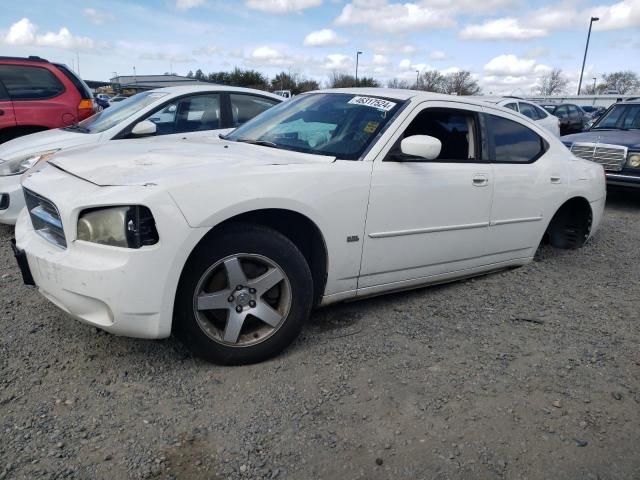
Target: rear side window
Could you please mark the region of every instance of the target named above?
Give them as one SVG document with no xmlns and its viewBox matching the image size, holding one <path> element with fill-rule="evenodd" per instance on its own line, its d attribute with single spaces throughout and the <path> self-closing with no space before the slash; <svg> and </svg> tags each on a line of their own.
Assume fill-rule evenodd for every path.
<svg viewBox="0 0 640 480">
<path fill-rule="evenodd" d="M 521 102 L 519 103 L 520 113 L 533 120 L 537 120 L 540 118 L 536 109 L 536 108 L 531 105 L 526 103 Z"/>
<path fill-rule="evenodd" d="M 59 95 L 65 91 L 63 84 L 47 69 L 40 67 L 13 65 L 0 65 L 0 78 L 7 90 L 9 95 L 12 100 L 35 100 L 52 98 Z"/>
<path fill-rule="evenodd" d="M 546 118 L 548 117 L 548 113 L 543 108 L 534 105 L 534 107 L 538 113 L 539 118 L 541 119 Z"/>
<path fill-rule="evenodd" d="M 517 104 L 512 102 L 513 103 L 508 103 L 504 106 L 507 108 L 511 109 L 515 111 L 519 111 L 518 110 Z"/>
<path fill-rule="evenodd" d="M 83 80 L 70 70 L 64 65 L 60 64 L 56 64 L 56 66 L 74 85 L 80 94 L 83 99 L 92 99 L 92 94 L 88 86 L 84 82 Z"/>
<path fill-rule="evenodd" d="M 231 105 L 233 124 L 233 126 L 239 126 L 266 110 L 270 108 L 279 102 L 275 100 L 257 96 L 242 94 L 230 94 L 229 96 Z"/>
<path fill-rule="evenodd" d="M 545 151 L 545 143 L 543 139 L 531 129 L 517 122 L 501 117 L 493 115 L 487 115 L 488 119 L 488 127 L 491 156 L 492 161 L 500 163 L 531 163 L 538 159 Z"/>
<path fill-rule="evenodd" d="M 0 80 L 0 101 L 4 101 L 9 100 L 9 97 L 7 92 L 4 86 Z"/>
</svg>

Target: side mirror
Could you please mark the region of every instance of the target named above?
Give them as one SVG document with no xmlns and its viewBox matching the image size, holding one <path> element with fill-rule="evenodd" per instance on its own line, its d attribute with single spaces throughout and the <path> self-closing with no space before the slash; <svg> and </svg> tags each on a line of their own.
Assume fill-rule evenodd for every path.
<svg viewBox="0 0 640 480">
<path fill-rule="evenodd" d="M 414 135 L 404 138 L 401 142 L 401 152 L 406 155 L 423 158 L 429 160 L 433 160 L 437 158 L 441 151 L 442 145 L 440 140 L 434 137 L 425 135 Z"/>
<path fill-rule="evenodd" d="M 150 136 L 156 134 L 156 124 L 148 120 L 143 120 L 135 125 L 131 131 L 131 136 L 137 137 Z"/>
</svg>

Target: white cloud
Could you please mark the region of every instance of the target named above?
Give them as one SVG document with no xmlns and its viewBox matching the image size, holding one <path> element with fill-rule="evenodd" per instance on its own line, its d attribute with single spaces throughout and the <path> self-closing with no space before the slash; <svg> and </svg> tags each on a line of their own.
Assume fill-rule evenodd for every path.
<svg viewBox="0 0 640 480">
<path fill-rule="evenodd" d="M 430 60 L 438 61 L 447 59 L 447 56 L 445 52 L 438 50 L 433 50 L 429 55 Z"/>
<path fill-rule="evenodd" d="M 336 34 L 336 32 L 330 29 L 322 29 L 320 30 L 311 32 L 305 37 L 304 42 L 304 46 L 317 47 L 321 47 L 342 45 L 346 43 L 345 39 Z"/>
<path fill-rule="evenodd" d="M 176 0 L 175 5 L 177 9 L 182 10 L 186 10 L 204 5 L 206 2 L 206 0 Z"/>
<path fill-rule="evenodd" d="M 387 65 L 391 62 L 387 56 L 379 54 L 375 54 L 373 58 L 373 64 L 375 65 L 382 66 Z"/>
<path fill-rule="evenodd" d="M 303 57 L 291 55 L 275 47 L 265 45 L 258 47 L 251 51 L 248 55 L 244 57 L 246 63 L 253 66 L 262 67 L 290 68 L 294 66 L 304 65 L 308 63 L 308 59 Z"/>
<path fill-rule="evenodd" d="M 322 0 L 247 0 L 245 5 L 249 8 L 276 14 L 281 14 L 301 11 L 305 9 L 319 6 L 322 4 Z"/>
<path fill-rule="evenodd" d="M 197 55 L 208 56 L 220 55 L 224 52 L 222 48 L 214 45 L 210 45 L 210 46 L 203 47 L 193 50 L 193 54 Z"/>
<path fill-rule="evenodd" d="M 349 25 L 364 24 L 375 30 L 389 32 L 402 32 L 410 30 L 420 30 L 452 27 L 456 24 L 452 17 L 445 11 L 423 6 L 416 3 L 390 4 L 385 0 L 355 0 L 345 5 L 339 17 L 335 20 L 335 24 L 345 26 Z"/>
<path fill-rule="evenodd" d="M 149 60 L 166 62 L 179 63 L 186 63 L 195 62 L 195 59 L 188 55 L 181 53 L 155 52 L 145 52 L 140 54 L 139 58 L 143 60 Z"/>
<path fill-rule="evenodd" d="M 518 19 L 509 17 L 487 21 L 480 25 L 469 25 L 462 30 L 459 35 L 462 39 L 471 40 L 524 40 L 546 36 L 549 32 L 540 28 L 523 26 Z"/>
<path fill-rule="evenodd" d="M 92 23 L 96 25 L 100 25 L 106 22 L 114 19 L 113 15 L 109 13 L 96 10 L 92 8 L 84 8 L 83 13 L 88 20 Z"/>
<path fill-rule="evenodd" d="M 593 7 L 590 11 L 591 16 L 595 16 L 601 19 L 593 25 L 596 30 L 610 30 L 628 28 L 636 28 L 640 27 L 640 0 L 625 0 L 611 5 Z"/>
<path fill-rule="evenodd" d="M 351 67 L 352 63 L 352 57 L 341 54 L 331 54 L 326 56 L 325 61 L 323 64 L 323 68 L 330 70 L 341 70 L 346 69 Z"/>
<path fill-rule="evenodd" d="M 475 0 L 421 0 L 423 5 L 450 11 L 450 12 L 455 13 L 471 14 L 492 13 L 496 12 L 498 10 L 513 6 L 517 4 L 519 0 L 485 0 L 481 1 Z"/>
<path fill-rule="evenodd" d="M 488 63 L 484 65 L 484 71 L 493 76 L 511 76 L 524 75 L 532 73 L 536 65 L 535 60 L 529 59 L 521 59 L 514 55 L 510 54 L 508 55 L 500 55 L 491 59 Z"/>
<path fill-rule="evenodd" d="M 74 50 L 79 49 L 93 49 L 96 45 L 94 41 L 87 37 L 78 37 L 73 35 L 66 27 L 62 27 L 58 32 L 47 32 L 41 35 L 38 34 L 38 27 L 27 18 L 24 18 L 10 26 L 9 30 L 0 43 L 19 46 L 36 46 L 51 47 Z"/>
</svg>

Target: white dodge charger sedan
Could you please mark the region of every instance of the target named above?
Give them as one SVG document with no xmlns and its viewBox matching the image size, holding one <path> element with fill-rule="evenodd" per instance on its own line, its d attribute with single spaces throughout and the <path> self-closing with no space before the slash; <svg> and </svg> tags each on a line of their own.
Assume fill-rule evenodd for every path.
<svg viewBox="0 0 640 480">
<path fill-rule="evenodd" d="M 194 353 L 215 363 L 234 364 L 260 361 L 280 352 L 295 339 L 314 306 L 469 277 L 530 262 L 543 237 L 558 248 L 580 248 L 599 225 L 605 202 L 605 178 L 602 166 L 573 156 L 555 136 L 512 110 L 469 99 L 406 90 L 374 89 L 338 89 L 302 94 L 265 112 L 218 141 L 197 139 L 180 143 L 120 142 L 62 152 L 31 169 L 22 180 L 27 206 L 17 221 L 15 253 L 27 284 L 35 284 L 44 296 L 79 320 L 116 334 L 157 339 L 176 333 Z"/>
<path fill-rule="evenodd" d="M 171 87 L 142 92 L 114 105 L 79 123 L 68 127 L 44 131 L 21 137 L 0 145 L 0 223 L 14 224 L 19 212 L 24 206 L 24 199 L 20 186 L 20 175 L 40 160 L 45 160 L 55 152 L 73 147 L 103 143 L 110 141 L 126 141 L 142 137 L 161 136 L 165 138 L 188 137 L 212 134 L 211 130 L 228 129 L 236 127 L 283 100 L 280 96 L 258 90 L 217 85 L 194 85 L 190 86 Z"/>
</svg>

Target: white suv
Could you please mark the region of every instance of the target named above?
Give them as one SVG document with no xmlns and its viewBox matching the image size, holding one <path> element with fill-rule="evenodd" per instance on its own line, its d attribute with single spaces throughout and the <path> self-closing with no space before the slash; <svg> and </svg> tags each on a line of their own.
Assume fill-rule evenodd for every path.
<svg viewBox="0 0 640 480">
<path fill-rule="evenodd" d="M 466 98 L 402 90 L 380 89 L 340 89 L 307 93 L 275 106 L 216 142 L 116 142 L 62 152 L 27 172 L 23 182 L 27 205 L 17 222 L 15 252 L 26 282 L 37 286 L 44 296 L 81 321 L 119 335 L 161 339 L 175 332 L 193 352 L 211 361 L 229 364 L 256 362 L 277 354 L 294 340 L 314 306 L 468 277 L 530 262 L 545 233 L 554 247 L 579 248 L 595 232 L 602 216 L 606 192 L 602 166 L 573 156 L 555 136 L 513 111 Z"/>
</svg>

